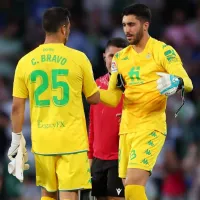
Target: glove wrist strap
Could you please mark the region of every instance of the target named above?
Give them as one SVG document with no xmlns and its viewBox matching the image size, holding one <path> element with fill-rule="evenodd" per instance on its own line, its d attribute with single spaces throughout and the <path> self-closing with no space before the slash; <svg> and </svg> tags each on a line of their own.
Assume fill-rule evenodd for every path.
<svg viewBox="0 0 200 200">
<path fill-rule="evenodd" d="M 16 133 L 12 132 L 12 144 L 17 145 L 21 144 L 20 143 L 21 138 L 22 136 L 22 132 L 18 133 Z"/>
<path fill-rule="evenodd" d="M 184 87 L 184 83 L 182 78 L 178 77 L 179 81 L 178 90 L 180 90 Z"/>
</svg>

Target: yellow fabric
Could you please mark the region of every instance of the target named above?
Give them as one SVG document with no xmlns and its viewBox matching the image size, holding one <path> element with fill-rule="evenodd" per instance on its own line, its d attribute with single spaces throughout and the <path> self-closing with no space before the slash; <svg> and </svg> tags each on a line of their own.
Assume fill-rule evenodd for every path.
<svg viewBox="0 0 200 200">
<path fill-rule="evenodd" d="M 48 197 L 41 197 L 41 200 L 56 200 L 56 199 Z"/>
<path fill-rule="evenodd" d="M 35 155 L 36 171 L 36 185 L 44 187 L 48 192 L 54 192 L 58 190 L 68 191 L 82 189 L 90 189 L 91 187 L 91 180 L 90 167 L 86 151 L 82 153 L 72 154 L 60 156 L 49 156 Z"/>
<path fill-rule="evenodd" d="M 29 98 L 30 104 L 30 108 L 32 140 L 32 148 L 33 152 L 41 154 L 59 154 L 82 151 L 88 149 L 88 143 L 85 118 L 82 100 L 82 90 L 87 98 L 99 90 L 98 89 L 93 77 L 92 67 L 87 57 L 82 53 L 78 51 L 67 47 L 61 44 L 43 44 L 22 58 L 19 62 L 16 69 L 14 81 L 13 96 L 21 98 Z"/>
<path fill-rule="evenodd" d="M 191 81 L 183 67 L 181 60 L 176 51 L 172 47 L 152 38 L 150 38 L 147 43 L 145 48 L 142 53 L 138 53 L 134 50 L 132 45 L 120 51 L 114 56 L 111 69 L 112 73 L 109 83 L 109 87 L 107 92 L 107 96 L 110 95 L 110 91 L 116 90 L 116 83 L 118 74 L 122 74 L 126 84 L 125 88 L 124 99 L 124 103 L 120 127 L 120 134 L 125 134 L 148 129 L 155 129 L 161 132 L 166 132 L 166 118 L 165 111 L 167 98 L 165 95 L 161 95 L 157 89 L 157 81 L 159 77 L 155 72 L 163 72 L 175 75 L 179 77 L 183 78 L 184 83 L 186 91 L 191 91 L 193 87 Z M 107 97 L 105 104 L 113 104 L 113 98 L 110 96 L 111 97 Z"/>
<path fill-rule="evenodd" d="M 108 90 L 106 90 L 100 89 L 100 96 L 101 102 L 107 105 L 108 106 L 112 107 L 116 107 L 119 103 L 121 99 L 122 93 L 122 91 L 118 89 L 113 90 L 109 90 L 109 94 L 108 95 Z M 109 104 L 105 103 L 108 102 L 109 102 Z"/>
<path fill-rule="evenodd" d="M 165 141 L 166 136 L 160 132 L 159 132 L 155 130 L 150 131 L 148 130 L 149 131 L 137 132 L 120 135 L 119 148 L 119 177 L 124 178 L 126 178 L 127 170 L 127 168 L 137 168 L 142 169 L 148 171 L 152 171 L 153 168 L 155 164 L 157 157 L 159 154 L 162 148 Z"/>
<path fill-rule="evenodd" d="M 128 200 L 148 200 L 146 195 L 144 186 L 136 185 L 127 185 L 125 188 L 125 199 Z"/>
</svg>

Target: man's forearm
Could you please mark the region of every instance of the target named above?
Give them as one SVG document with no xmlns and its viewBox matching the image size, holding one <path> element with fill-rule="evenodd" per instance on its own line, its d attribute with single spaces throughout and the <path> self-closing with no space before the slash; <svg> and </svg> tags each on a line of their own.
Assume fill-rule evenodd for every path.
<svg viewBox="0 0 200 200">
<path fill-rule="evenodd" d="M 24 117 L 25 105 L 26 99 L 23 98 L 13 97 L 12 111 L 11 115 L 12 127 L 12 131 L 15 133 L 20 133 L 22 130 L 23 125 L 24 121 Z"/>
<path fill-rule="evenodd" d="M 24 113 L 21 112 L 16 110 L 12 110 L 11 118 L 12 124 L 12 131 L 15 133 L 20 133 L 22 130 L 23 125 L 24 121 Z"/>
<path fill-rule="evenodd" d="M 187 92 L 191 92 L 193 89 L 193 85 L 191 79 L 188 77 L 183 77 L 182 80 L 183 78 L 184 87 L 186 91 Z"/>
<path fill-rule="evenodd" d="M 175 65 L 171 65 L 166 68 L 166 69 L 168 73 L 176 76 L 182 78 L 184 84 L 184 88 L 186 92 L 188 92 L 192 91 L 193 87 L 193 86 L 192 82 L 187 73 L 183 67 L 182 64 L 177 64 Z"/>
<path fill-rule="evenodd" d="M 120 89 L 112 90 L 106 90 L 100 89 L 100 101 L 104 104 L 108 106 L 115 107 L 119 104 L 122 94 L 122 91 Z"/>
</svg>

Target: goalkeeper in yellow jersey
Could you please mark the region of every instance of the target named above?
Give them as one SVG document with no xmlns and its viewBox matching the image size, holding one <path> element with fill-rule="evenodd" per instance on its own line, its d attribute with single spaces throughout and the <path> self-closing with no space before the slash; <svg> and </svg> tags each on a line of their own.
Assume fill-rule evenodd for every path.
<svg viewBox="0 0 200 200">
<path fill-rule="evenodd" d="M 100 99 L 98 88 L 94 80 L 91 64 L 85 54 L 76 50 L 69 48 L 64 45 L 68 38 L 70 30 L 69 12 L 66 8 L 54 7 L 45 11 L 43 18 L 43 27 L 46 33 L 45 43 L 41 45 L 23 57 L 19 62 L 16 68 L 13 89 L 12 126 L 13 132 L 11 146 L 8 152 L 8 157 L 11 159 L 18 154 L 19 145 L 22 137 L 22 130 L 24 115 L 25 100 L 29 97 L 30 105 L 31 128 L 32 150 L 35 156 L 36 170 L 36 184 L 42 187 L 42 200 L 56 200 L 58 189 L 60 200 L 78 200 L 77 190 L 82 189 L 91 189 L 91 183 L 90 168 L 87 156 L 88 146 L 88 142 L 85 118 L 82 100 L 82 91 L 90 104 L 97 104 Z"/>
<path fill-rule="evenodd" d="M 114 56 L 111 69 L 112 73 L 109 84 L 108 90 L 100 90 L 101 101 L 107 105 L 116 106 L 121 98 L 122 92 L 120 89 L 119 80 L 121 83 L 121 87 L 124 86 L 124 102 L 120 127 L 119 162 L 119 176 L 124 179 L 125 191 L 125 200 L 146 200 L 145 186 L 155 164 L 158 155 L 165 141 L 167 132 L 166 127 L 166 117 L 165 113 L 167 97 L 174 94 L 180 90 L 190 92 L 193 88 L 192 82 L 184 69 L 180 58 L 176 51 L 170 46 L 149 36 L 148 30 L 151 20 L 151 12 L 149 8 L 142 4 L 134 4 L 125 8 L 122 15 L 122 23 L 124 32 L 130 44 L 128 47 L 120 51 Z"/>
</svg>

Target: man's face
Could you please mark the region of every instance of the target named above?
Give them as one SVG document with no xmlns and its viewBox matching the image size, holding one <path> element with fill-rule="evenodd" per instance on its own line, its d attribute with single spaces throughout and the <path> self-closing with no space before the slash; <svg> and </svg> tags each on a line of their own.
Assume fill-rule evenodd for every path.
<svg viewBox="0 0 200 200">
<path fill-rule="evenodd" d="M 120 48 L 113 46 L 109 46 L 105 51 L 104 55 L 103 53 L 105 63 L 106 65 L 106 67 L 109 73 L 110 72 L 111 74 L 111 67 L 112 59 L 115 54 L 116 53 L 124 48 Z"/>
<path fill-rule="evenodd" d="M 136 45 L 140 42 L 143 37 L 144 33 L 144 29 L 147 24 L 142 23 L 141 21 L 137 19 L 135 15 L 126 15 L 128 16 L 123 16 L 122 23 L 124 32 L 130 44 L 135 45 Z"/>
</svg>

